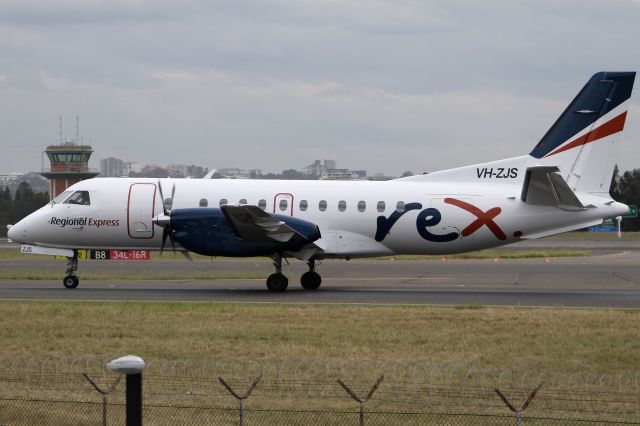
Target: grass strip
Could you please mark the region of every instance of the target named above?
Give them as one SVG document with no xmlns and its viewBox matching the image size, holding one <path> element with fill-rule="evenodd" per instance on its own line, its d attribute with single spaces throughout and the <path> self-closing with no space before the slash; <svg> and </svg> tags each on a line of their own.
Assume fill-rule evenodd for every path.
<svg viewBox="0 0 640 426">
<path fill-rule="evenodd" d="M 567 249 L 565 250 L 484 250 L 466 253 L 439 256 L 431 255 L 402 255 L 387 257 L 384 259 L 407 260 L 427 260 L 440 259 L 444 257 L 448 259 L 492 259 L 496 258 L 505 259 L 549 258 L 558 257 L 575 257 L 590 256 L 594 253 L 590 250 L 577 250 Z"/>
<path fill-rule="evenodd" d="M 541 308 L 512 308 L 468 306 L 453 307 L 413 306 L 199 303 L 163 302 L 76 302 L 0 301 L 0 313 L 4 324 L 0 330 L 1 354 L 32 356 L 36 354 L 56 356 L 70 354 L 120 354 L 133 353 L 153 359 L 172 360 L 226 357 L 233 359 L 271 359 L 293 363 L 306 358 L 335 358 L 353 360 L 448 363 L 462 367 L 503 368 L 514 367 L 543 371 L 625 371 L 640 364 L 640 342 L 637 332 L 640 310 Z"/>
</svg>

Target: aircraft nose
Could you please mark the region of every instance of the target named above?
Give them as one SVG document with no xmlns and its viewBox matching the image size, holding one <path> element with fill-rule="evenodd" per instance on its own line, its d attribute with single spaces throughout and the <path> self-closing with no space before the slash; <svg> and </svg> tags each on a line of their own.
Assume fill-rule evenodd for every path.
<svg viewBox="0 0 640 426">
<path fill-rule="evenodd" d="M 12 241 L 18 243 L 24 243 L 28 235 L 28 232 L 23 220 L 8 228 L 7 234 L 8 238 Z"/>
</svg>

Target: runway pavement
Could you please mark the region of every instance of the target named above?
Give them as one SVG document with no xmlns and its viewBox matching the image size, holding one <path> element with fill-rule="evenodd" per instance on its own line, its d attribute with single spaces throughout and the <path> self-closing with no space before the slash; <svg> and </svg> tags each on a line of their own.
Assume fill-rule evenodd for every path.
<svg viewBox="0 0 640 426">
<path fill-rule="evenodd" d="M 0 268 L 60 269 L 60 281 L 21 280 L 0 280 L 0 299 L 97 300 L 252 302 L 341 303 L 482 305 L 640 308 L 640 250 L 619 251 L 587 257 L 515 260 L 381 260 L 327 261 L 317 268 L 323 277 L 322 287 L 315 291 L 304 291 L 296 280 L 305 270 L 304 262 L 295 262 L 284 271 L 291 276 L 288 292 L 280 294 L 268 293 L 263 279 L 213 280 L 124 280 L 100 281 L 82 280 L 78 289 L 64 289 L 61 283 L 65 262 L 26 259 L 0 261 Z M 88 261 L 80 263 L 80 278 L 83 271 L 134 270 L 139 272 L 164 270 L 216 270 L 253 271 L 266 277 L 271 271 L 268 259 L 213 260 L 213 261 L 108 262 Z"/>
</svg>

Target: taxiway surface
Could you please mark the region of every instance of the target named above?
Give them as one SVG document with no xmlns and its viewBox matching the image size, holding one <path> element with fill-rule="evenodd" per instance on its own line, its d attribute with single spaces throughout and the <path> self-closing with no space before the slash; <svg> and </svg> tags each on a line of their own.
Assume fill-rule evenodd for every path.
<svg viewBox="0 0 640 426">
<path fill-rule="evenodd" d="M 102 281 L 82 280 L 78 289 L 69 290 L 62 287 L 61 280 L 0 280 L 0 299 L 187 301 L 327 303 L 423 304 L 476 305 L 595 307 L 640 308 L 640 250 L 628 250 L 620 252 L 606 252 L 587 257 L 514 260 L 384 260 L 326 261 L 317 268 L 323 277 L 322 287 L 315 291 L 305 291 L 299 286 L 298 277 L 306 270 L 303 262 L 295 262 L 284 271 L 290 276 L 289 290 L 280 294 L 268 293 L 263 279 L 175 280 L 116 280 Z M 215 259 L 211 261 L 195 261 L 104 262 L 92 261 L 80 262 L 80 279 L 84 271 L 134 270 L 141 273 L 163 270 L 214 270 L 253 271 L 266 277 L 271 271 L 268 259 Z M 38 261 L 20 259 L 0 261 L 0 268 L 42 268 L 59 270 L 62 278 L 65 263 L 60 261 Z"/>
</svg>

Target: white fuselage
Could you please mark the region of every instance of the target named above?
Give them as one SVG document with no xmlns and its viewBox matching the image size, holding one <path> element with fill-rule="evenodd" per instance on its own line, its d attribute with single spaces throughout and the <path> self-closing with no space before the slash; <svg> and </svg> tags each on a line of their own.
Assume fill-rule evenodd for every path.
<svg viewBox="0 0 640 426">
<path fill-rule="evenodd" d="M 74 184 L 68 191 L 87 191 L 90 196 L 90 205 L 50 203 L 11 228 L 11 238 L 18 242 L 48 247 L 76 249 L 160 249 L 163 229 L 153 224 L 152 219 L 164 211 L 157 186 L 161 184 L 166 195 L 175 184 L 172 209 L 199 208 L 218 208 L 220 203 L 256 205 L 271 213 L 290 215 L 318 225 L 322 238 L 314 243 L 320 250 L 316 257 L 356 257 L 398 254 L 445 254 L 477 250 L 584 227 L 626 211 L 626 206 L 598 196 L 577 194 L 584 205 L 591 207 L 581 211 L 566 211 L 552 206 L 532 206 L 521 201 L 522 179 L 513 179 L 513 183 L 471 182 L 427 182 L 402 179 L 382 182 L 358 181 L 210 180 L 183 179 L 97 178 Z"/>
</svg>

